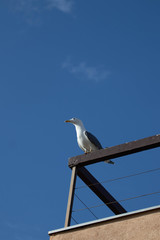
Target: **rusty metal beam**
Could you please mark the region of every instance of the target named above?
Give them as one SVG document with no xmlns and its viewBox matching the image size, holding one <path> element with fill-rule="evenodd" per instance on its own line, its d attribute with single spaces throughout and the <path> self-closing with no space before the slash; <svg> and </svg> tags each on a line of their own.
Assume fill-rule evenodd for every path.
<svg viewBox="0 0 160 240">
<path fill-rule="evenodd" d="M 85 167 L 79 167 L 77 170 L 77 174 L 86 185 L 100 198 L 103 202 L 104 203 L 109 207 L 111 211 L 117 215 L 122 213 L 126 213 L 127 212 L 116 200 L 99 182 L 98 181 Z"/>
<path fill-rule="evenodd" d="M 160 147 L 160 135 L 157 135 L 153 136 L 138 140 L 126 143 L 111 147 L 100 150 L 95 151 L 87 154 L 85 154 L 70 158 L 68 164 L 71 169 L 74 166 L 83 166 L 99 162 L 109 159 L 117 158 L 120 157 L 146 150 L 152 149 L 153 148 Z"/>
</svg>

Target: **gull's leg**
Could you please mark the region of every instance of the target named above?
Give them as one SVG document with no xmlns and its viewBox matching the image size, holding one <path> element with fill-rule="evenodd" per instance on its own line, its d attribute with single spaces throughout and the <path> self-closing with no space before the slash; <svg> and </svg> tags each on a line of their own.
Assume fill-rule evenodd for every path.
<svg viewBox="0 0 160 240">
<path fill-rule="evenodd" d="M 86 155 L 88 152 L 85 148 L 84 151 Z"/>
</svg>

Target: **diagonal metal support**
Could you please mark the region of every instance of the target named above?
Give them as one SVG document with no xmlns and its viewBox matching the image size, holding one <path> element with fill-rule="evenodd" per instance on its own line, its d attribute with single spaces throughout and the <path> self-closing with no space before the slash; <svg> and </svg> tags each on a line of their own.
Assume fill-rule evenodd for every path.
<svg viewBox="0 0 160 240">
<path fill-rule="evenodd" d="M 72 209 L 73 205 L 74 195 L 76 180 L 76 167 L 73 167 L 72 170 L 71 180 L 70 183 L 70 187 L 68 199 L 67 209 L 66 213 L 65 226 L 66 227 L 70 226 L 71 219 Z"/>
<path fill-rule="evenodd" d="M 116 201 L 116 199 L 98 182 L 98 180 L 84 167 L 79 167 L 77 171 L 77 175 L 81 178 L 83 182 L 85 182 L 92 191 L 110 208 L 111 212 L 112 210 L 116 215 L 128 212 Z"/>
</svg>

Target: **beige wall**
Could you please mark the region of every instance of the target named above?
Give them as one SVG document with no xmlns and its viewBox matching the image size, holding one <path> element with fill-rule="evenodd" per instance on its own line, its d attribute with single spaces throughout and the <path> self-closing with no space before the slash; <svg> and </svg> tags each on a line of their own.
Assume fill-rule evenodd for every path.
<svg viewBox="0 0 160 240">
<path fill-rule="evenodd" d="M 129 240 L 159 240 L 160 238 L 160 209 L 155 209 L 157 210 L 148 211 L 141 213 L 131 215 L 115 219 L 109 220 L 107 220 L 104 222 L 94 224 L 80 228 L 71 229 L 67 231 L 57 232 L 59 233 L 54 233 L 50 236 L 50 240 L 100 240 Z"/>
</svg>

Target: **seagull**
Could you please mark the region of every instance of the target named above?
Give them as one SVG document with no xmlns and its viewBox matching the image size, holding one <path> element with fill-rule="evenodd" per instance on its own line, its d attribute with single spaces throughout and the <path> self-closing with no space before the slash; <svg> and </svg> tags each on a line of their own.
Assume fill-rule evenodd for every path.
<svg viewBox="0 0 160 240">
<path fill-rule="evenodd" d="M 72 118 L 64 122 L 71 123 L 75 126 L 77 137 L 77 142 L 79 146 L 85 153 L 86 154 L 93 151 L 101 149 L 103 149 L 102 145 L 101 144 L 98 140 L 94 135 L 87 131 L 86 130 L 81 120 L 77 118 Z M 105 162 L 107 163 L 114 164 L 114 162 L 110 160 L 106 160 Z"/>
</svg>

